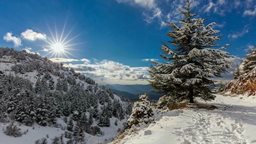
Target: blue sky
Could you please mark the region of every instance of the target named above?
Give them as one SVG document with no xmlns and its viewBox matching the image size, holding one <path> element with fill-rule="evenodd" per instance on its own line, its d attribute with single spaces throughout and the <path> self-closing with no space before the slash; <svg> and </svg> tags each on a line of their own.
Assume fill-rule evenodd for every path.
<svg viewBox="0 0 256 144">
<path fill-rule="evenodd" d="M 97 77 L 101 80 L 108 78 L 116 81 L 127 80 L 147 79 L 146 67 L 150 65 L 149 59 L 159 59 L 161 44 L 169 39 L 166 35 L 169 29 L 165 24 L 169 21 L 176 21 L 179 17 L 176 10 L 183 5 L 182 0 L 78 0 L 74 1 L 66 0 L 28 0 L 24 1 L 16 0 L 0 0 L 0 24 L 1 22 L 0 33 L 1 37 L 0 45 L 4 47 L 13 47 L 18 50 L 26 49 L 32 52 L 37 52 L 44 56 L 48 55 L 49 51 L 44 51 L 46 44 L 46 40 L 51 38 L 50 32 L 58 31 L 59 35 L 65 24 L 65 34 L 71 33 L 67 39 L 72 39 L 71 43 L 72 49 L 66 60 L 73 61 L 69 65 L 76 68 L 80 67 L 80 71 L 86 74 L 96 75 L 93 71 L 87 72 L 81 69 L 89 65 L 94 68 L 101 69 L 105 69 L 97 72 Z M 220 32 L 221 39 L 218 44 L 220 46 L 230 44 L 228 51 L 232 54 L 240 57 L 244 57 L 248 48 L 255 44 L 256 30 L 255 24 L 256 20 L 256 1 L 252 0 L 193 0 L 194 11 L 201 17 L 205 18 L 207 23 L 215 21 L 218 25 L 216 27 Z M 120 73 L 116 75 L 110 74 L 117 71 Z"/>
</svg>

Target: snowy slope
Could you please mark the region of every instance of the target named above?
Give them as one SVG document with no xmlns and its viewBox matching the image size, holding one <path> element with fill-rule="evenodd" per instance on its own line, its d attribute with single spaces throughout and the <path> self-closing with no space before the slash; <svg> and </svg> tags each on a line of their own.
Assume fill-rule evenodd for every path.
<svg viewBox="0 0 256 144">
<path fill-rule="evenodd" d="M 50 144 L 55 137 L 59 137 L 65 133 L 65 123 L 59 119 L 59 127 L 55 127 L 49 126 L 43 127 L 41 126 L 36 124 L 32 127 L 23 125 L 19 123 L 15 123 L 21 128 L 21 132 L 22 132 L 26 133 L 20 137 L 7 136 L 2 132 L 0 132 L 0 144 L 35 144 L 35 141 L 44 138 L 46 138 L 48 143 Z M 121 121 L 118 121 L 118 125 L 113 124 L 115 123 L 116 118 L 111 118 L 111 126 L 109 127 L 105 127 L 101 128 L 102 132 L 105 134 L 103 135 L 94 136 L 89 134 L 85 134 L 85 143 L 88 144 L 103 144 L 108 142 L 112 140 L 115 135 L 117 135 L 118 131 L 123 128 L 123 122 L 125 122 L 125 120 Z M 4 130 L 9 123 L 0 123 L 0 130 Z M 64 142 L 66 142 L 69 140 L 64 137 Z"/>
<path fill-rule="evenodd" d="M 210 102 L 219 108 L 214 110 L 196 109 L 190 109 L 176 110 L 165 112 L 161 112 L 156 115 L 157 119 L 155 123 L 150 124 L 147 128 L 143 128 L 140 130 L 124 137 L 122 140 L 116 143 L 123 144 L 247 144 L 256 143 L 256 97 L 246 97 L 242 96 L 234 97 L 218 95 L 214 101 Z"/>
<path fill-rule="evenodd" d="M 84 136 L 84 142 L 91 144 L 105 143 L 111 141 L 124 126 L 128 115 L 129 103 L 125 101 L 108 89 L 97 85 L 92 79 L 76 72 L 72 69 L 65 67 L 58 63 L 54 63 L 47 59 L 35 54 L 30 54 L 23 51 L 16 51 L 12 49 L 4 48 L 0 48 L 0 144 L 34 144 L 36 140 L 46 138 L 48 143 L 52 143 L 54 138 L 63 136 L 63 141 L 68 141 L 69 139 L 73 141 L 78 137 Z M 8 125 L 13 122 L 20 128 L 23 135 L 19 137 L 8 136 L 4 133 Z M 70 121 L 72 124 L 72 130 L 68 130 L 67 125 Z M 49 101 L 43 101 L 50 97 L 53 104 L 49 104 Z M 67 139 L 66 132 L 73 136 Z M 78 130 L 80 133 L 76 134 Z M 43 121 L 46 123 L 41 123 Z"/>
</svg>

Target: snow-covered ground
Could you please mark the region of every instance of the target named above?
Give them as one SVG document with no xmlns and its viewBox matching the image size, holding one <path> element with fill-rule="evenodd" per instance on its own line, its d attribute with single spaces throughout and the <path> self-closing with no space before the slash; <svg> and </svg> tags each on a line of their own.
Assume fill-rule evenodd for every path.
<svg viewBox="0 0 256 144">
<path fill-rule="evenodd" d="M 121 142 L 117 143 L 126 144 L 251 144 L 256 143 L 256 97 L 249 97 L 241 96 L 233 97 L 227 96 L 217 95 L 216 99 L 209 103 L 213 104 L 219 108 L 214 110 L 198 109 L 191 109 L 175 110 L 166 112 L 162 112 L 157 115 L 156 122 L 151 124 L 146 128 L 140 130 L 124 137 Z"/>
<path fill-rule="evenodd" d="M 65 127 L 67 125 L 60 119 L 58 119 L 58 122 L 59 128 L 55 127 L 46 127 L 40 126 L 36 124 L 35 125 L 31 127 L 22 125 L 16 122 L 15 123 L 21 130 L 22 133 L 25 133 L 22 136 L 18 137 L 9 136 L 5 134 L 3 132 L 6 127 L 9 123 L 0 123 L 0 144 L 35 144 L 35 141 L 39 139 L 46 138 L 48 142 L 50 144 L 55 137 L 59 137 L 64 134 L 65 130 L 61 127 Z M 116 120 L 116 118 L 111 118 L 110 122 L 112 126 L 108 127 L 102 127 L 101 129 L 104 135 L 94 136 L 86 133 L 85 138 L 85 140 L 86 144 L 103 144 L 108 142 L 112 140 L 117 134 L 119 130 L 123 128 L 123 123 L 125 120 L 117 122 L 117 125 L 114 124 Z M 67 141 L 69 139 L 64 138 L 64 141 Z"/>
</svg>

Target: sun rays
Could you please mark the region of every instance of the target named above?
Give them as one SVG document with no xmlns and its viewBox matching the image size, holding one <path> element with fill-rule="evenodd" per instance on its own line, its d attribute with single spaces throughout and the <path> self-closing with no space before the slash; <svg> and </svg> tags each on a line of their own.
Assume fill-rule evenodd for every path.
<svg viewBox="0 0 256 144">
<path fill-rule="evenodd" d="M 55 25 L 55 29 L 53 32 L 49 27 L 50 36 L 46 40 L 47 45 L 45 47 L 44 45 L 44 50 L 49 53 L 47 53 L 47 57 L 56 58 L 67 58 L 71 56 L 71 52 L 76 44 L 75 42 L 74 44 L 74 39 L 78 36 L 71 36 L 71 30 L 67 32 L 65 31 L 66 27 L 66 25 L 64 25 L 61 32 L 58 32 L 58 31 Z"/>
</svg>

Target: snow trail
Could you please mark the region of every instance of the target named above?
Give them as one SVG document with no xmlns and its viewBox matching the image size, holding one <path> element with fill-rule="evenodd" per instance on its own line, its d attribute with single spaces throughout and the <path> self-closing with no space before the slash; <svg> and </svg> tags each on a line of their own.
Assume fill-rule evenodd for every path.
<svg viewBox="0 0 256 144">
<path fill-rule="evenodd" d="M 199 144 L 205 143 L 210 144 L 220 143 L 231 144 L 247 144 L 246 140 L 243 135 L 244 129 L 242 123 L 234 121 L 235 120 L 226 119 L 222 116 L 218 114 L 214 114 L 208 113 L 205 111 L 199 110 L 199 111 L 195 113 L 192 117 L 192 121 L 191 125 L 186 128 L 184 128 L 174 132 L 174 133 L 179 135 L 178 140 L 183 144 L 188 144 L 192 143 Z"/>
<path fill-rule="evenodd" d="M 119 143 L 124 144 L 192 144 L 256 144 L 256 138 L 255 134 L 256 128 L 256 97 L 249 97 L 241 96 L 233 97 L 227 96 L 217 95 L 216 99 L 208 103 L 216 105 L 219 108 L 214 110 L 198 109 L 191 109 L 175 110 L 157 114 L 156 117 L 157 119 L 155 123 L 150 124 L 147 128 L 143 128 L 137 132 L 127 136 Z M 144 131 L 151 131 L 151 135 L 145 135 Z"/>
</svg>

